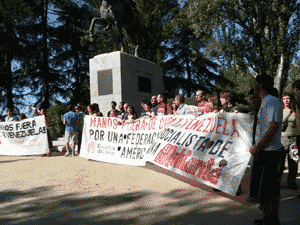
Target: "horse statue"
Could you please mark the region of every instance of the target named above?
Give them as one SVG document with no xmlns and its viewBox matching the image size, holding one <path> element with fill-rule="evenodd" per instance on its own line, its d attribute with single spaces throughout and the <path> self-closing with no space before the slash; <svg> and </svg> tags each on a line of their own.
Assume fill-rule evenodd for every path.
<svg viewBox="0 0 300 225">
<path fill-rule="evenodd" d="M 124 49 L 124 40 L 125 36 L 123 35 L 122 30 L 123 29 L 125 30 L 129 39 L 135 46 L 135 51 L 134 56 L 138 57 L 138 48 L 144 46 L 148 39 L 148 37 L 145 26 L 142 19 L 142 15 L 138 11 L 135 4 L 137 4 L 132 0 L 102 0 L 102 5 L 100 8 L 100 17 L 93 18 L 89 29 L 89 33 L 90 41 L 93 42 L 93 35 L 95 23 L 97 20 L 102 24 L 108 24 L 104 30 L 109 31 L 115 26 L 117 30 L 118 34 L 118 40 L 121 44 L 121 53 Z"/>
</svg>

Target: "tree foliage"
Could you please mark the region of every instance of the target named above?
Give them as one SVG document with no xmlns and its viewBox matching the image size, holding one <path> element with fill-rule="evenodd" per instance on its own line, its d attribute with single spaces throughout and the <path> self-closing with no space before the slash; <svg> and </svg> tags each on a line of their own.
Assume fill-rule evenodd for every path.
<svg viewBox="0 0 300 225">
<path fill-rule="evenodd" d="M 296 0 L 289 0 L 285 1 L 279 0 L 266 0 L 262 1 L 250 0 L 188 0 L 186 3 L 185 14 L 194 30 L 196 35 L 200 35 L 204 31 L 210 34 L 208 41 L 218 42 L 216 49 L 212 49 L 212 53 L 222 59 L 231 59 L 225 63 L 231 65 L 235 64 L 241 67 L 248 67 L 260 75 L 268 74 L 275 78 L 276 87 L 281 90 L 285 79 L 288 73 L 289 66 L 295 53 L 299 48 L 300 18 L 300 3 Z"/>
</svg>

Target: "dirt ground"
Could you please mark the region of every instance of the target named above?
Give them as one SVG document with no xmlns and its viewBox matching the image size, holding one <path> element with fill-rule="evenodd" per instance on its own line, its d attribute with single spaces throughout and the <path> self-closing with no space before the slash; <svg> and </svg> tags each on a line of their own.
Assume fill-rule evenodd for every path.
<svg viewBox="0 0 300 225">
<path fill-rule="evenodd" d="M 117 224 L 235 224 L 242 225 L 253 224 L 253 219 L 262 217 L 262 213 L 256 205 L 247 204 L 245 200 L 248 196 L 249 188 L 249 169 L 245 175 L 242 182 L 243 193 L 241 196 L 233 197 L 221 192 L 214 192 L 210 187 L 197 183 L 151 164 L 144 167 L 127 166 L 88 160 L 80 157 L 66 157 L 56 152 L 56 156 L 48 157 L 35 156 L 25 157 L 18 157 L 0 156 L 0 224 Z M 300 201 L 297 197 L 300 191 L 293 191 L 286 188 L 286 170 L 282 184 L 280 214 L 280 220 L 282 224 L 299 224 L 300 218 L 299 209 Z"/>
</svg>

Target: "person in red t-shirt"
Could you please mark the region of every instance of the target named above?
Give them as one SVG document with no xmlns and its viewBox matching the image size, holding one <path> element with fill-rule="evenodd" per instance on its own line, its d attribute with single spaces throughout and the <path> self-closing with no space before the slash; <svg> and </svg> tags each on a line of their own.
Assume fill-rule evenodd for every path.
<svg viewBox="0 0 300 225">
<path fill-rule="evenodd" d="M 209 103 L 205 100 L 206 96 L 206 93 L 203 91 L 201 90 L 199 90 L 197 91 L 195 96 L 197 101 L 198 101 L 198 104 L 197 105 L 199 109 L 197 114 L 194 116 L 199 116 L 205 113 L 211 112 L 210 111 L 210 107 Z"/>
<path fill-rule="evenodd" d="M 159 94 L 157 97 L 157 103 L 158 101 L 157 110 L 156 116 L 159 115 L 168 115 L 172 114 L 172 109 L 170 105 L 168 104 L 170 103 L 166 103 L 166 99 L 164 94 Z"/>
</svg>

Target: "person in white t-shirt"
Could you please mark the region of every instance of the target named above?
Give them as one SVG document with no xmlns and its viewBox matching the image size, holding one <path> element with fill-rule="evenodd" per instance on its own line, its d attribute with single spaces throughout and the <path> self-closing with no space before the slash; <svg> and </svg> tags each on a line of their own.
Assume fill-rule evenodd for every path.
<svg viewBox="0 0 300 225">
<path fill-rule="evenodd" d="M 254 221 L 257 223 L 262 222 L 264 224 L 280 224 L 278 217 L 280 194 L 280 185 L 278 181 L 278 178 L 282 172 L 280 166 L 285 157 L 285 152 L 281 140 L 283 108 L 279 99 L 269 94 L 273 87 L 274 83 L 273 78 L 267 75 L 260 75 L 256 77 L 256 81 L 254 85 L 254 93 L 258 95 L 262 100 L 258 115 L 255 143 L 250 149 L 250 153 L 254 156 L 251 174 L 250 191 L 258 194 L 257 198 L 259 201 L 263 214 L 263 219 Z"/>
</svg>

